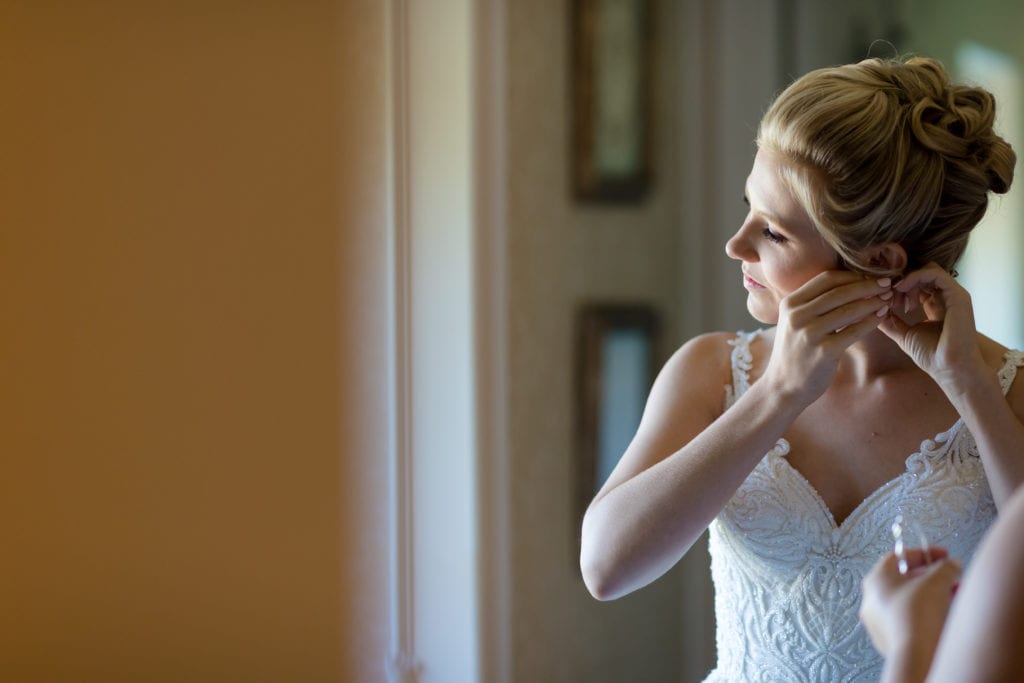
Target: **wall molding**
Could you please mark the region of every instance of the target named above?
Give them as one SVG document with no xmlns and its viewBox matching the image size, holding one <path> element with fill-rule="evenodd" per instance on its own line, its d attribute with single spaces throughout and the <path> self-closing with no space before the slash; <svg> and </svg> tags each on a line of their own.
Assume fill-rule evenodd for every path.
<svg viewBox="0 0 1024 683">
<path fill-rule="evenodd" d="M 445 257 L 418 251 L 426 240 L 439 237 L 435 214 L 423 213 L 416 194 L 417 168 L 430 160 L 416 155 L 443 153 L 412 138 L 433 115 L 424 109 L 424 84 L 435 65 L 412 64 L 414 46 L 424 50 L 422 39 L 440 19 L 433 13 L 424 14 L 408 0 L 388 0 L 387 4 L 388 232 L 388 259 L 389 535 L 390 642 L 386 666 L 390 683 L 415 683 L 436 679 L 444 669 L 474 670 L 481 681 L 507 683 L 511 680 L 511 618 L 510 507 L 507 441 L 507 360 L 506 127 L 506 0 L 446 7 L 456 18 L 468 20 L 471 111 L 471 232 L 459 238 L 471 241 L 471 343 L 472 425 L 466 425 L 473 441 L 473 490 L 455 493 L 475 502 L 477 517 L 469 560 L 475 563 L 474 595 L 464 605 L 475 605 L 476 634 L 465 633 L 470 642 L 441 644 L 435 634 L 416 630 L 445 617 L 437 613 L 437 595 L 418 595 L 423 585 L 439 586 L 431 553 L 420 555 L 433 541 L 435 530 L 416 513 L 435 509 L 436 498 L 450 496 L 447 490 L 435 490 L 436 480 L 423 476 L 429 468 L 445 465 L 434 461 L 437 443 L 416 429 L 431 407 L 416 402 L 432 400 L 432 387 L 417 385 L 424 363 L 440 360 L 428 337 L 433 333 L 424 310 L 432 310 L 420 280 Z M 449 646 L 465 648 L 458 656 L 467 658 L 461 665 L 445 659 L 456 654 Z M 431 53 L 441 69 L 453 56 Z M 432 78 L 463 78 L 448 71 Z M 431 459 L 417 471 L 418 459 Z"/>
<path fill-rule="evenodd" d="M 508 436 L 508 340 L 507 151 L 507 0 L 491 0 L 474 4 L 473 36 L 474 136 L 474 244 L 475 386 L 477 397 L 477 479 L 479 520 L 478 533 L 479 554 L 477 570 L 479 578 L 480 678 L 491 683 L 509 683 L 512 679 L 511 649 L 512 633 L 511 592 L 512 579 L 511 536 L 511 505 Z"/>
<path fill-rule="evenodd" d="M 390 642 L 386 667 L 391 683 L 417 683 L 423 667 L 415 651 L 415 597 L 412 446 L 413 442 L 411 267 L 409 132 L 408 8 L 405 0 L 388 0 L 385 20 L 388 184 L 387 250 L 388 314 L 388 381 L 389 549 Z"/>
</svg>

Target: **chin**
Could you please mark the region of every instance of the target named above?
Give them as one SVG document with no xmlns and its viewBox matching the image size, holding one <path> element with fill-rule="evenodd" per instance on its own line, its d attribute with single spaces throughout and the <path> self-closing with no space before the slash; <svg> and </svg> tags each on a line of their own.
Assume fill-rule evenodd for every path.
<svg viewBox="0 0 1024 683">
<path fill-rule="evenodd" d="M 778 307 L 774 307 L 767 311 L 767 307 L 748 300 L 747 310 L 753 318 L 759 322 L 766 325 L 774 325 L 778 323 L 779 318 Z"/>
</svg>

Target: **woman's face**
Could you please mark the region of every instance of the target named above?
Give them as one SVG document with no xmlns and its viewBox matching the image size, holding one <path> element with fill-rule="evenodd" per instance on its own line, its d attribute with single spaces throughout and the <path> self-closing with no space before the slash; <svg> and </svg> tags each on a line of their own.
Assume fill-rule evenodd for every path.
<svg viewBox="0 0 1024 683">
<path fill-rule="evenodd" d="M 782 163 L 778 156 L 766 150 L 759 150 L 746 184 L 745 197 L 750 210 L 738 231 L 726 244 L 727 255 L 742 262 L 743 282 L 748 292 L 748 309 L 754 318 L 766 324 L 778 323 L 779 305 L 783 298 L 823 271 L 838 268 L 838 254 L 826 243 L 787 187 L 781 175 Z"/>
</svg>

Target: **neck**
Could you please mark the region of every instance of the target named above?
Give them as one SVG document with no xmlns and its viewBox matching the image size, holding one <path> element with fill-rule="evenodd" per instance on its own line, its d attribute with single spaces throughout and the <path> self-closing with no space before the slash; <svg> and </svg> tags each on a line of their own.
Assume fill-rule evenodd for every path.
<svg viewBox="0 0 1024 683">
<path fill-rule="evenodd" d="M 911 359 L 896 343 L 880 330 L 875 330 L 848 348 L 840 362 L 838 375 L 858 384 L 867 384 L 875 380 L 916 367 Z M 899 316 L 906 324 L 913 325 L 923 321 L 924 317 L 920 311 L 915 311 L 908 315 Z"/>
</svg>

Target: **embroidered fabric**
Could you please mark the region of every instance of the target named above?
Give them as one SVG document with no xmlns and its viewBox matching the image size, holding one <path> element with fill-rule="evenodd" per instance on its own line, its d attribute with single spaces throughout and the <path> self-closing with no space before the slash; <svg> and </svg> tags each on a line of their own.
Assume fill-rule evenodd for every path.
<svg viewBox="0 0 1024 683">
<path fill-rule="evenodd" d="M 790 445 L 782 438 L 762 459 L 709 528 L 709 547 L 715 595 L 717 666 L 704 683 L 878 682 L 883 664 L 858 619 L 861 580 L 879 557 L 892 549 L 891 524 L 898 513 L 918 521 L 932 544 L 948 547 L 951 556 L 968 562 L 996 512 L 974 438 L 959 419 L 950 429 L 922 442 L 920 449 L 906 459 L 906 471 L 869 495 L 839 526 L 816 490 L 786 459 Z M 726 390 L 726 408 L 748 389 L 751 364 L 750 342 L 760 330 L 731 339 L 733 382 Z M 1024 352 L 1008 351 L 998 377 L 1005 395 L 1024 359 Z"/>
</svg>

